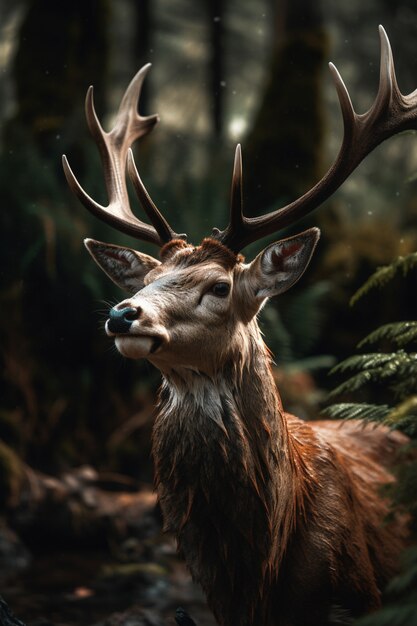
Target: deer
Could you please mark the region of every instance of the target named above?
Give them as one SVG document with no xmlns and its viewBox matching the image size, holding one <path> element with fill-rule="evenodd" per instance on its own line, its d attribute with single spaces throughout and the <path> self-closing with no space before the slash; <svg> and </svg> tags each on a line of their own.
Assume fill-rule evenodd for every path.
<svg viewBox="0 0 417 626">
<path fill-rule="evenodd" d="M 219 626 L 319 626 L 345 623 L 380 606 L 382 590 L 398 567 L 398 557 L 406 536 L 406 523 L 398 516 L 384 523 L 390 504 L 380 493 L 380 486 L 394 480 L 390 465 L 406 437 L 383 426 L 369 426 L 357 421 L 304 421 L 284 411 L 272 371 L 272 356 L 262 337 L 256 316 L 268 300 L 288 290 L 303 275 L 319 241 L 320 229 L 313 227 L 270 244 L 248 263 L 240 253 L 246 246 L 293 224 L 327 200 L 375 147 L 392 135 L 417 127 L 417 91 L 404 96 L 398 88 L 390 42 L 380 26 L 380 79 L 376 99 L 365 114 L 356 114 L 342 78 L 333 64 L 329 64 L 339 99 L 344 126 L 342 145 L 333 165 L 312 189 L 286 206 L 259 217 L 246 217 L 243 212 L 241 147 L 236 148 L 232 179 L 229 223 L 223 231 L 216 227 L 198 246 L 188 242 L 187 235 L 176 233 L 155 205 L 138 172 L 130 146 L 156 126 L 158 115 L 141 116 L 137 108 L 143 82 L 150 66 L 144 66 L 133 79 L 123 97 L 112 129 L 105 133 L 95 111 L 92 86 L 86 94 L 86 115 L 89 128 L 100 150 L 109 202 L 106 207 L 98 203 L 83 189 L 63 155 L 63 167 L 70 189 L 90 212 L 119 231 L 159 247 L 159 258 L 125 247 L 87 238 L 84 245 L 96 263 L 128 296 L 110 309 L 104 329 L 124 358 L 146 359 L 160 370 L 162 377 L 152 436 L 156 488 L 166 530 L 172 533 L 193 577 L 203 588 L 209 605 Z M 127 188 L 128 176 L 150 223 L 135 217 L 130 205 Z"/>
</svg>

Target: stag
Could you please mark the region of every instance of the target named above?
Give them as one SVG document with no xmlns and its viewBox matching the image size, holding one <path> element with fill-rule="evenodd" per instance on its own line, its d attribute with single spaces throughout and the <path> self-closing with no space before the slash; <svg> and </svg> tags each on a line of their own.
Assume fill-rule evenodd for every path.
<svg viewBox="0 0 417 626">
<path fill-rule="evenodd" d="M 197 246 L 187 242 L 186 235 L 176 234 L 150 198 L 137 171 L 130 145 L 154 127 L 158 116 L 141 117 L 136 108 L 148 66 L 141 69 L 125 92 L 112 130 L 107 133 L 102 128 L 95 113 L 92 88 L 87 92 L 86 111 L 89 128 L 100 149 L 109 201 L 108 207 L 99 204 L 82 189 L 64 157 L 63 162 L 68 185 L 88 210 L 118 230 L 160 247 L 160 260 L 133 249 L 85 239 L 88 252 L 107 275 L 130 295 L 110 310 L 105 330 L 123 356 L 134 359 L 146 358 L 161 371 L 163 379 L 153 431 L 153 452 L 157 490 L 166 528 L 176 536 L 178 546 L 195 580 L 200 583 L 220 626 L 321 626 L 336 623 L 337 607 L 352 617 L 379 607 L 382 589 L 395 570 L 404 530 L 399 520 L 383 523 L 389 504 L 380 497 L 380 485 L 393 480 L 388 466 L 403 438 L 383 427 L 370 428 L 354 422 L 303 421 L 284 411 L 271 371 L 271 355 L 261 336 L 256 317 L 266 300 L 289 289 L 304 274 L 321 234 L 316 227 L 269 245 L 247 264 L 239 253 L 245 246 L 288 226 L 317 207 L 337 189 L 370 151 L 391 135 L 417 127 L 417 91 L 403 96 L 397 86 L 391 49 L 386 33 L 380 26 L 381 55 L 379 92 L 367 113 L 357 115 L 337 69 L 330 63 L 344 122 L 344 136 L 338 157 L 323 179 L 298 200 L 265 216 L 249 218 L 242 213 L 242 166 L 240 146 L 236 149 L 232 181 L 230 220 L 224 231 L 217 228 Z M 151 224 L 141 221 L 131 212 L 126 185 L 126 170 Z"/>
</svg>

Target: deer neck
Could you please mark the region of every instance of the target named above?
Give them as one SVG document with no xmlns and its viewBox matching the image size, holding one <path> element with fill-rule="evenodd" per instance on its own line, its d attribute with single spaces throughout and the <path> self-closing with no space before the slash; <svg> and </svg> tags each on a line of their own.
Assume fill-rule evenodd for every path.
<svg viewBox="0 0 417 626">
<path fill-rule="evenodd" d="M 267 584 L 271 572 L 276 571 L 292 532 L 297 506 L 297 477 L 289 449 L 290 441 L 279 398 L 271 372 L 269 354 L 255 321 L 243 352 L 211 377 L 196 371 L 180 369 L 166 373 L 160 396 L 159 412 L 155 423 L 153 442 L 157 487 L 166 527 L 176 535 L 179 548 L 194 576 L 202 585 L 220 624 L 246 624 L 246 617 L 254 613 Z M 242 617 L 224 615 L 226 604 L 241 607 Z M 222 597 L 236 595 L 237 602 L 222 602 Z"/>
</svg>

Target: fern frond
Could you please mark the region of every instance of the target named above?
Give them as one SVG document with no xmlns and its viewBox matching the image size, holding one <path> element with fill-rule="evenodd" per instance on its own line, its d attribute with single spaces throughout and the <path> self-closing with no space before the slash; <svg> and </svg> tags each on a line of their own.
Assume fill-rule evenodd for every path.
<svg viewBox="0 0 417 626">
<path fill-rule="evenodd" d="M 408 389 L 410 384 L 414 386 L 417 379 L 417 353 L 407 353 L 402 350 L 392 353 L 392 359 L 386 365 L 381 372 L 381 379 L 397 375 L 399 379 L 397 385 L 405 384 Z"/>
<path fill-rule="evenodd" d="M 412 439 L 417 439 L 417 420 L 415 415 L 408 416 L 405 416 L 402 420 L 398 425 L 398 429 L 402 431 Z M 395 428 L 397 429 L 397 425 Z"/>
<path fill-rule="evenodd" d="M 330 374 L 341 373 L 354 370 L 363 370 L 375 368 L 380 368 L 386 364 L 390 363 L 398 355 L 404 351 L 399 351 L 394 353 L 371 353 L 360 355 L 356 355 L 349 357 L 337 365 L 331 370 Z M 405 356 L 407 353 L 403 352 Z"/>
<path fill-rule="evenodd" d="M 379 405 L 363 403 L 338 403 L 325 408 L 321 413 L 325 416 L 334 419 L 361 419 L 367 421 L 383 421 L 391 412 L 391 408 L 387 405 Z"/>
<path fill-rule="evenodd" d="M 370 276 L 370 277 L 359 289 L 352 297 L 349 304 L 352 306 L 372 289 L 376 288 L 380 288 L 387 284 L 398 272 L 402 272 L 404 276 L 412 269 L 417 266 L 417 251 L 404 257 L 400 256 L 389 265 L 378 268 L 376 272 Z"/>
<path fill-rule="evenodd" d="M 377 382 L 380 380 L 380 376 L 381 368 L 375 368 L 375 369 L 362 372 L 358 373 L 342 383 L 330 392 L 327 397 L 330 400 L 339 396 L 356 391 L 361 388 L 372 382 Z"/>
<path fill-rule="evenodd" d="M 417 378 L 417 354 L 400 350 L 392 353 L 384 354 L 375 353 L 362 355 L 357 355 L 350 357 L 336 366 L 330 373 L 335 373 L 356 370 L 362 370 L 342 383 L 338 387 L 331 391 L 328 397 L 333 398 L 343 394 L 353 392 L 370 383 L 390 383 L 393 390 L 398 397 L 402 397 L 405 392 L 410 393 L 410 386 L 414 391 Z"/>
<path fill-rule="evenodd" d="M 400 347 L 403 347 L 410 343 L 417 342 L 417 321 L 405 321 L 401 322 L 398 322 L 386 324 L 378 328 L 365 337 L 358 345 L 358 349 L 368 345 L 377 343 L 384 340 L 388 340 Z"/>
<path fill-rule="evenodd" d="M 399 401 L 404 399 L 417 392 L 417 368 L 415 368 L 414 371 L 410 371 L 408 375 L 402 376 L 401 371 L 398 376 L 398 380 L 391 381 L 390 388 L 396 400 Z"/>
</svg>

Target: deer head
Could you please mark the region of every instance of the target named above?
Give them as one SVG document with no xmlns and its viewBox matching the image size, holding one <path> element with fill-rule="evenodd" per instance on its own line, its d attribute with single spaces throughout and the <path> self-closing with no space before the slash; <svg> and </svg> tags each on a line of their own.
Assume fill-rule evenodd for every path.
<svg viewBox="0 0 417 626">
<path fill-rule="evenodd" d="M 238 253 L 248 244 L 286 227 L 313 210 L 336 190 L 369 152 L 385 139 L 404 130 L 416 127 L 417 91 L 404 97 L 398 89 L 390 45 L 384 29 L 380 27 L 381 50 L 380 81 L 377 97 L 368 112 L 359 116 L 353 109 L 348 92 L 336 68 L 330 64 L 340 103 L 344 124 L 344 137 L 337 159 L 324 177 L 306 194 L 292 203 L 265 216 L 249 218 L 242 213 L 242 165 L 240 145 L 236 150 L 232 181 L 230 220 L 225 230 L 213 229 L 212 235 L 196 247 L 186 242 L 186 235 L 176 234 L 152 201 L 138 174 L 130 147 L 134 141 L 150 131 L 158 120 L 157 116 L 143 117 L 137 113 L 137 102 L 149 65 L 141 69 L 129 86 L 123 98 L 113 129 L 108 133 L 104 132 L 95 113 L 92 88 L 87 92 L 86 113 L 89 127 L 100 149 L 109 199 L 108 207 L 100 206 L 81 188 L 64 156 L 63 165 L 69 185 L 87 209 L 116 228 L 139 239 L 153 243 L 161 248 L 161 261 L 135 250 L 87 239 L 85 243 L 92 257 L 113 281 L 130 295 L 110 311 L 105 332 L 115 338 L 116 346 L 123 355 L 133 358 L 148 358 L 164 371 L 174 367 L 184 366 L 208 373 L 242 350 L 249 327 L 256 334 L 252 322 L 267 298 L 284 292 L 300 278 L 309 263 L 319 237 L 319 230 L 314 228 L 268 246 L 250 263 L 246 264 Z M 126 169 L 140 201 L 153 225 L 146 224 L 134 216 L 130 208 L 126 185 Z"/>
<path fill-rule="evenodd" d="M 95 260 L 114 282 L 132 295 L 110 310 L 110 319 L 105 323 L 108 336 L 114 336 L 117 348 L 125 357 L 138 358 L 146 357 L 163 370 L 175 367 L 191 367 L 208 374 L 212 373 L 226 361 L 238 356 L 244 348 L 245 329 L 267 298 L 283 292 L 299 279 L 308 264 L 319 236 L 319 229 L 311 229 L 301 234 L 270 245 L 249 264 L 243 263 L 242 258 L 215 240 L 206 238 L 196 249 L 181 240 L 173 240 L 162 248 L 160 261 L 137 251 L 101 243 L 88 239 L 85 244 Z"/>
</svg>

